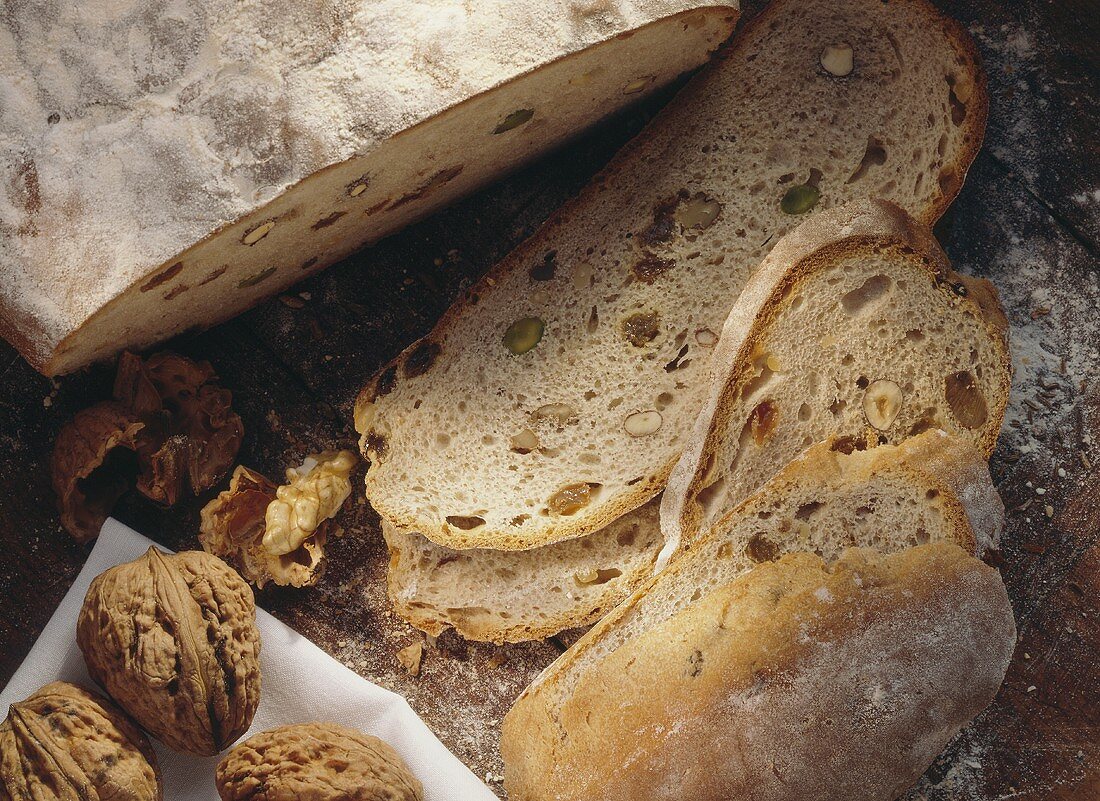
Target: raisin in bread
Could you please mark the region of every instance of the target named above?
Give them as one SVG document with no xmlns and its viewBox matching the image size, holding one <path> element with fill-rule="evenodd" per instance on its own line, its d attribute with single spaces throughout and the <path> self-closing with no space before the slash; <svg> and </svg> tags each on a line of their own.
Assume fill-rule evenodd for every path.
<svg viewBox="0 0 1100 801">
<path fill-rule="evenodd" d="M 171 5 L 115 3 L 84 14 L 75 1 L 9 3 L 0 19 L 0 94 L 4 99 L 0 121 L 0 330 L 41 372 L 59 374 L 127 348 L 141 348 L 183 330 L 222 321 L 569 138 L 597 120 L 704 62 L 733 29 L 737 3 L 688 0 L 468 0 L 464 3 L 192 0 Z"/>
<path fill-rule="evenodd" d="M 893 801 L 904 793 L 963 726 L 991 702 L 1008 669 L 1016 634 L 1011 605 L 999 574 L 952 543 L 943 541 L 884 555 L 871 549 L 849 550 L 832 564 L 805 552 L 791 554 L 736 576 L 629 640 L 578 675 L 568 674 L 568 654 L 519 699 L 504 721 L 502 740 L 506 791 L 512 801 L 610 801 L 706 799 Z"/>
<path fill-rule="evenodd" d="M 747 26 L 586 189 L 453 306 L 430 335 L 406 350 L 362 391 L 355 420 L 370 466 L 366 480 L 369 499 L 383 517 L 449 548 L 526 549 L 591 533 L 646 502 L 663 488 L 703 406 L 714 347 L 726 316 L 760 261 L 796 224 L 853 198 L 890 197 L 923 223 L 934 222 L 955 195 L 984 133 L 987 103 L 984 78 L 967 34 L 923 0 L 776 1 Z"/>
<path fill-rule="evenodd" d="M 661 521 L 666 543 L 661 563 L 736 506 L 787 461 L 815 442 L 833 435 L 849 450 L 897 442 L 925 430 L 941 428 L 967 440 L 988 457 L 994 447 L 1007 406 L 1011 375 L 1006 321 L 990 282 L 956 274 L 929 230 L 886 201 L 865 201 L 813 217 L 777 244 L 734 305 L 715 350 L 713 383 L 691 437 L 662 497 Z"/>
</svg>

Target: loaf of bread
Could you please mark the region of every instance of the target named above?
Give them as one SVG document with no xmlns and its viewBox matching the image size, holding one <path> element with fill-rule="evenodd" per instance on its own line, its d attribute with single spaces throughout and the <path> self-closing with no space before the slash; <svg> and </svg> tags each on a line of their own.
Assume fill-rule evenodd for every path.
<svg viewBox="0 0 1100 801">
<path fill-rule="evenodd" d="M 1007 407 L 1011 378 L 1007 323 L 991 282 L 956 274 L 929 230 L 886 201 L 861 201 L 817 215 L 778 242 L 733 307 L 714 352 L 712 386 L 662 499 L 661 521 L 666 544 L 661 563 L 732 509 L 782 465 L 812 443 L 836 435 L 847 449 L 864 449 L 939 427 L 968 440 L 987 457 L 992 453 Z"/>
<path fill-rule="evenodd" d="M 985 83 L 968 35 L 923 0 L 775 0 L 582 192 L 450 310 L 430 334 L 381 371 L 360 396 L 355 415 L 369 465 L 367 495 L 384 519 L 450 548 L 527 549 L 591 533 L 648 501 L 662 489 L 704 404 L 713 349 L 727 314 L 761 260 L 783 235 L 805 219 L 857 197 L 891 198 L 925 225 L 935 220 L 952 200 L 979 145 L 986 117 Z"/>
<path fill-rule="evenodd" d="M 87 8 L 74 0 L 8 3 L 0 21 L 0 330 L 39 370 L 52 375 L 231 316 L 559 143 L 595 121 L 700 64 L 731 31 L 737 15 L 735 0 L 466 0 L 344 2 L 340 0 L 188 0 L 172 4 L 113 3 Z"/>
<path fill-rule="evenodd" d="M 928 431 L 900 444 L 844 454 L 835 438 L 815 445 L 787 466 L 776 465 L 777 475 L 726 516 L 698 552 L 673 561 L 659 584 L 633 605 L 663 603 L 674 609 L 676 597 L 687 598 L 726 575 L 710 569 L 708 562 L 736 560 L 744 569 L 778 551 L 811 550 L 833 559 L 845 547 L 857 543 L 895 548 L 955 536 L 969 552 L 983 554 L 997 543 L 1003 523 L 1003 507 L 991 481 L 984 455 L 963 439 Z M 384 519 L 382 525 L 391 553 L 388 590 L 397 614 L 432 636 L 451 626 L 466 639 L 506 642 L 545 638 L 568 628 L 596 623 L 603 629 L 632 614 L 631 605 L 611 609 L 650 578 L 661 545 L 656 502 L 650 502 L 591 535 L 524 551 L 480 549 L 456 550 L 435 544 L 418 534 L 398 531 Z"/>
<path fill-rule="evenodd" d="M 559 660 L 522 696 L 504 720 L 502 745 L 507 793 L 512 801 L 681 801 L 844 799 L 848 801 L 893 801 L 917 779 L 952 737 L 992 700 L 1006 672 L 1016 639 L 1012 608 L 998 573 L 950 542 L 939 542 L 884 556 L 871 549 L 851 550 L 831 564 L 804 552 L 764 564 L 706 594 L 666 620 L 639 633 L 578 674 L 568 673 Z"/>
</svg>

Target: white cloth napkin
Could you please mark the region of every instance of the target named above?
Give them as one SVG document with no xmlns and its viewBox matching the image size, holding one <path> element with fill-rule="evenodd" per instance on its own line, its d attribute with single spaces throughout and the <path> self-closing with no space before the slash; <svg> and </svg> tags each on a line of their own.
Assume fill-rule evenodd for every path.
<svg viewBox="0 0 1100 801">
<path fill-rule="evenodd" d="M 261 703 L 247 735 L 280 725 L 314 721 L 336 722 L 379 737 L 394 747 L 424 785 L 425 801 L 495 801 L 497 797 L 434 736 L 401 696 L 370 683 L 336 661 L 306 639 L 264 611 L 257 610 L 257 622 L 262 640 L 261 657 L 262 679 Z M 108 519 L 83 569 L 24 661 L 0 695 L 0 720 L 11 703 L 21 700 L 52 680 L 69 680 L 100 691 L 89 679 L 75 639 L 75 621 L 92 578 L 113 566 L 137 558 L 154 543 L 113 519 Z M 218 801 L 213 774 L 220 757 L 200 758 L 174 753 L 153 740 L 164 778 L 166 801 Z"/>
</svg>

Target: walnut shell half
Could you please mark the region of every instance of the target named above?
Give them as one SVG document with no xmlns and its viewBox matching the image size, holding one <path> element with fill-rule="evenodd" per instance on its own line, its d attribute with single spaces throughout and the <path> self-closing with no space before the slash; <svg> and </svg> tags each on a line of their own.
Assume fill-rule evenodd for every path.
<svg viewBox="0 0 1100 801">
<path fill-rule="evenodd" d="M 0 801 L 101 801 L 161 801 L 162 786 L 155 755 L 146 737 L 119 709 L 102 697 L 74 684 L 55 682 L 43 687 L 23 701 L 10 705 L 7 719 L 0 725 Z"/>
<path fill-rule="evenodd" d="M 139 436 L 144 426 L 130 411 L 117 402 L 103 402 L 80 412 L 62 428 L 57 437 L 51 459 L 51 480 L 58 499 L 62 525 L 80 543 L 94 539 L 114 504 L 129 486 Z"/>
<path fill-rule="evenodd" d="M 424 789 L 396 752 L 382 740 L 339 725 L 328 723 L 310 723 L 285 726 L 257 734 L 233 749 L 216 768 L 216 785 L 223 801 L 421 801 Z"/>
<path fill-rule="evenodd" d="M 239 738 L 251 724 L 260 696 L 259 640 L 252 589 L 220 559 L 199 550 L 170 555 L 151 547 L 142 557 L 104 572 L 91 583 L 77 622 L 77 641 L 92 677 L 145 729 L 174 750 L 200 755 L 215 755 Z"/>
</svg>

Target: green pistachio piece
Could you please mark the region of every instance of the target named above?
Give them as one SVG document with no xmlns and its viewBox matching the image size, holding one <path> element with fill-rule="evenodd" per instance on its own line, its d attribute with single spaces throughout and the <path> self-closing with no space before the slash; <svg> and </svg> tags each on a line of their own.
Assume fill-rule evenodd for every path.
<svg viewBox="0 0 1100 801">
<path fill-rule="evenodd" d="M 809 184 L 804 184 L 791 187 L 781 199 L 781 209 L 784 213 L 794 215 L 807 213 L 814 208 L 820 199 L 821 193 L 818 188 Z"/>
<path fill-rule="evenodd" d="M 544 322 L 538 317 L 526 317 L 518 320 L 511 324 L 503 336 L 503 344 L 513 355 L 521 355 L 530 351 L 538 345 L 544 333 Z"/>
</svg>

